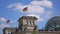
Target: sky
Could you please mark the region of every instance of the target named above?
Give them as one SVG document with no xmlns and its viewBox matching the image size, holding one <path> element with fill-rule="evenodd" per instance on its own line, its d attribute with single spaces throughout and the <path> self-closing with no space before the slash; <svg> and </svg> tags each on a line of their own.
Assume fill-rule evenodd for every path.
<svg viewBox="0 0 60 34">
<path fill-rule="evenodd" d="M 40 29 L 44 28 L 46 24 L 49 19 L 55 16 L 60 16 L 60 6 L 59 8 L 60 4 L 60 0 L 0 0 L 0 32 L 2 32 L 2 29 L 6 27 L 18 27 L 18 19 L 22 16 L 34 16 L 38 18 L 37 23 L 38 29 Z M 27 12 L 23 12 L 23 8 L 26 8 L 24 7 L 28 7 L 28 11 Z M 9 25 L 7 24 L 6 23 L 7 20 L 10 20 L 10 24 Z"/>
</svg>

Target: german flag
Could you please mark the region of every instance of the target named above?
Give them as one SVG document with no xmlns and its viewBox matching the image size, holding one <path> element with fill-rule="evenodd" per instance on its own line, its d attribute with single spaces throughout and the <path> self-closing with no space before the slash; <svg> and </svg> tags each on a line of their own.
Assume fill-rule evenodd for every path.
<svg viewBox="0 0 60 34">
<path fill-rule="evenodd" d="M 9 24 L 10 22 L 10 20 L 6 20 L 8 21 L 5 23 Z"/>
<path fill-rule="evenodd" d="M 27 12 L 28 8 L 29 7 L 25 7 L 23 10 L 23 12 Z"/>
</svg>

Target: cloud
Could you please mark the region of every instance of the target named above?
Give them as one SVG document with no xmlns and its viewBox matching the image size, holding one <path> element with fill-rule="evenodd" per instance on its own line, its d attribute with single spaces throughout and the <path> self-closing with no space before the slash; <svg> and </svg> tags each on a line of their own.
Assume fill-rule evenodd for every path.
<svg viewBox="0 0 60 34">
<path fill-rule="evenodd" d="M 13 8 L 11 9 L 16 10 L 21 12 L 22 11 L 23 13 L 23 8 L 28 7 L 28 12 L 25 13 L 33 13 L 31 12 L 36 13 L 42 13 L 40 14 L 44 13 L 44 8 L 39 6 L 33 6 L 29 4 L 24 6 L 22 5 L 20 4 L 22 3 L 15 3 L 8 5 L 7 8 Z"/>
<path fill-rule="evenodd" d="M 28 11 L 25 13 L 32 13 L 39 14 L 43 14 L 44 12 L 44 8 L 39 6 L 34 6 L 28 5 Z"/>
<path fill-rule="evenodd" d="M 40 1 L 33 1 L 29 4 L 36 6 L 41 6 L 49 8 L 52 8 L 52 4 L 53 5 L 51 1 L 46 0 L 42 0 Z"/>
<path fill-rule="evenodd" d="M 6 7 L 9 8 L 14 8 L 16 5 L 18 7 L 23 6 L 19 3 L 13 3 L 11 4 L 10 4 Z"/>
<path fill-rule="evenodd" d="M 0 28 L 10 27 L 9 26 L 8 24 L 0 24 Z"/>
<path fill-rule="evenodd" d="M 25 7 L 21 5 L 23 4 L 19 3 L 11 3 L 13 4 L 9 4 L 7 7 L 7 8 L 11 8 L 11 9 L 20 11 Z"/>
<path fill-rule="evenodd" d="M 16 20 L 10 20 L 10 21 L 10 24 L 6 24 L 7 19 L 6 21 L 0 24 L 0 28 L 10 27 L 11 25 L 9 25 L 11 24 L 13 24 L 15 26 L 16 26 L 15 23 L 18 21 Z"/>
<path fill-rule="evenodd" d="M 5 22 L 6 20 L 6 18 L 2 17 L 0 19 L 1 22 Z"/>
<path fill-rule="evenodd" d="M 43 18 L 38 15 L 32 14 L 27 15 L 25 16 L 30 16 L 38 18 L 37 22 L 38 21 L 44 21 L 44 18 Z"/>
<path fill-rule="evenodd" d="M 3 17 L 1 17 L 0 20 L 1 24 L 7 24 L 6 21 L 7 23 L 7 19 Z M 15 20 L 10 20 L 10 24 L 13 23 L 17 22 L 17 19 L 13 19 Z"/>
<path fill-rule="evenodd" d="M 35 0 L 33 1 L 32 1 L 28 4 L 27 5 L 23 5 L 20 3 L 13 3 L 8 5 L 7 8 L 13 8 L 11 9 L 16 10 L 21 12 L 22 11 L 23 13 L 23 8 L 26 7 L 28 7 L 28 9 L 27 13 L 33 13 L 31 12 L 35 13 L 39 14 L 37 13 L 43 14 L 45 10 L 45 8 L 43 7 L 52 8 L 52 2 L 47 0 L 38 0 L 40 1 Z"/>
<path fill-rule="evenodd" d="M 9 25 L 7 24 L 5 24 L 7 20 L 6 18 L 2 17 L 0 19 L 1 25 L 0 23 L 0 28 L 9 27 Z"/>
<path fill-rule="evenodd" d="M 53 5 L 51 1 L 45 0 L 44 0 L 40 2 L 41 6 L 46 6 L 44 7 L 52 8 L 52 4 Z"/>
<path fill-rule="evenodd" d="M 23 8 L 28 7 L 28 11 L 26 12 L 25 12 L 25 14 L 29 15 L 34 14 L 33 16 L 38 16 L 38 17 L 40 21 L 44 21 L 44 19 L 50 18 L 50 17 L 52 13 L 52 11 L 51 13 L 48 9 L 47 11 L 46 8 L 50 9 L 53 8 L 53 4 L 52 1 L 46 0 L 35 0 L 31 1 L 29 4 L 25 5 L 22 5 L 22 3 L 13 3 L 8 5 L 7 8 L 10 8 L 16 11 L 19 11 L 20 13 L 24 13 L 23 11 Z M 43 19 L 41 16 L 41 15 L 45 15 Z M 37 14 L 38 15 L 36 15 L 36 14 Z"/>
</svg>

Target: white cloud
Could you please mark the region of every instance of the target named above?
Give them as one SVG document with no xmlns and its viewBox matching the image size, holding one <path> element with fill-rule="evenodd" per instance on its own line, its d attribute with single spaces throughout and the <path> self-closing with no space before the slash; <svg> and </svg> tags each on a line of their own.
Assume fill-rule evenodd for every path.
<svg viewBox="0 0 60 34">
<path fill-rule="evenodd" d="M 30 4 L 35 6 L 39 6 L 40 5 L 40 1 L 31 1 Z"/>
<path fill-rule="evenodd" d="M 6 18 L 2 17 L 0 19 L 1 22 L 5 22 L 6 20 Z"/>
<path fill-rule="evenodd" d="M 44 12 L 44 8 L 39 6 L 35 6 L 27 5 L 28 9 L 28 11 L 24 13 L 29 14 L 43 14 Z"/>
<path fill-rule="evenodd" d="M 0 24 L 0 28 L 10 27 L 9 26 L 8 24 Z"/>
<path fill-rule="evenodd" d="M 14 10 L 22 11 L 22 9 L 26 6 L 22 6 L 22 4 L 20 3 L 12 3 L 14 4 L 10 4 L 6 7 L 8 8 L 12 8 Z"/>
<path fill-rule="evenodd" d="M 51 1 L 46 0 L 43 0 L 39 1 L 33 1 L 32 0 L 31 5 L 37 6 L 41 6 L 49 8 L 52 8 L 52 4 L 53 5 Z"/>
<path fill-rule="evenodd" d="M 8 24 L 6 23 L 7 19 L 6 21 L 0 24 L 0 28 L 10 27 L 11 25 L 9 24 L 13 24 L 13 25 L 18 21 L 16 20 L 10 20 L 10 23 Z M 15 24 L 15 26 L 16 26 L 16 25 Z"/>
<path fill-rule="evenodd" d="M 7 19 L 3 17 L 1 17 L 0 20 L 1 23 L 6 24 L 7 24 L 6 21 L 7 23 Z M 10 20 L 10 23 L 14 23 L 18 21 L 16 19 L 14 20 Z"/>
<path fill-rule="evenodd" d="M 41 6 L 46 6 L 44 7 L 52 8 L 52 4 L 53 5 L 51 1 L 45 0 L 44 0 L 40 2 Z"/>
<path fill-rule="evenodd" d="M 1 25 L 0 23 L 0 28 L 9 27 L 9 25 L 7 24 L 5 24 L 7 20 L 6 18 L 2 17 L 0 19 Z"/>
<path fill-rule="evenodd" d="M 44 6 L 45 7 L 50 8 L 52 7 L 52 2 L 47 0 L 39 0 L 41 1 L 33 0 L 35 1 L 31 1 L 28 5 L 23 5 L 20 3 L 14 3 L 7 6 L 7 8 L 12 8 L 14 10 L 21 11 L 19 12 L 23 11 L 23 8 L 27 6 L 28 7 L 28 11 L 25 13 L 35 13 L 39 14 L 37 13 L 43 14 L 45 10 Z"/>
<path fill-rule="evenodd" d="M 13 3 L 11 4 L 10 4 L 6 7 L 8 8 L 12 8 L 16 6 L 21 6 L 21 4 L 19 3 Z"/>
<path fill-rule="evenodd" d="M 25 13 L 31 13 L 42 14 L 44 13 L 44 8 L 39 6 L 34 6 L 28 5 L 28 12 Z"/>
<path fill-rule="evenodd" d="M 7 8 L 10 8 L 14 10 L 20 11 L 21 14 L 21 12 L 24 13 L 23 10 L 23 8 L 28 7 L 28 11 L 26 12 L 25 13 L 25 14 L 30 15 L 30 14 L 34 14 L 35 17 L 36 15 L 37 14 L 40 21 L 44 21 L 45 17 L 46 19 L 49 18 L 51 15 L 53 13 L 47 10 L 47 12 L 45 11 L 47 7 L 48 9 L 53 8 L 52 5 L 53 7 L 53 3 L 51 1 L 47 0 L 34 0 L 32 1 L 28 4 L 27 5 L 23 5 L 20 3 L 14 3 L 7 6 Z M 42 17 L 39 15 L 44 15 L 45 14 L 44 18 L 40 18 Z M 46 7 L 46 8 L 45 9 L 45 7 Z"/>
<path fill-rule="evenodd" d="M 24 7 L 28 7 L 28 12 L 25 13 L 33 13 L 31 12 L 36 13 L 42 13 L 40 14 L 44 13 L 44 8 L 39 6 L 33 6 L 29 4 L 24 6 L 23 5 L 20 4 L 22 3 L 15 3 L 17 4 L 13 3 L 15 4 L 11 4 L 6 7 L 8 8 L 12 8 L 14 10 L 21 11 L 19 12 L 23 11 L 23 9 Z"/>
<path fill-rule="evenodd" d="M 38 21 L 44 21 L 44 18 L 42 18 L 38 15 L 32 14 L 27 15 L 25 16 L 30 16 L 38 18 L 37 22 Z"/>
</svg>

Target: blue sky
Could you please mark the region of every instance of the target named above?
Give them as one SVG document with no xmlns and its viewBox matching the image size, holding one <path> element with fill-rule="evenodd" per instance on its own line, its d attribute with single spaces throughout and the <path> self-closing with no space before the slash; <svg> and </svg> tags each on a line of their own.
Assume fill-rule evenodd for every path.
<svg viewBox="0 0 60 34">
<path fill-rule="evenodd" d="M 44 28 L 45 25 L 50 18 L 56 16 L 60 16 L 60 6 L 59 8 L 60 4 L 60 0 L 0 0 L 0 30 L 3 30 L 1 29 L 7 26 L 8 27 L 18 27 L 18 21 L 17 20 L 22 16 L 36 16 L 38 19 L 37 23 L 38 27 L 38 29 Z M 24 7 L 28 7 L 28 11 L 27 12 L 23 12 L 22 10 Z M 6 21 L 9 20 L 11 21 L 9 25 L 6 24 Z M 2 26 L 3 26 L 3 27 L 2 28 Z"/>
</svg>

